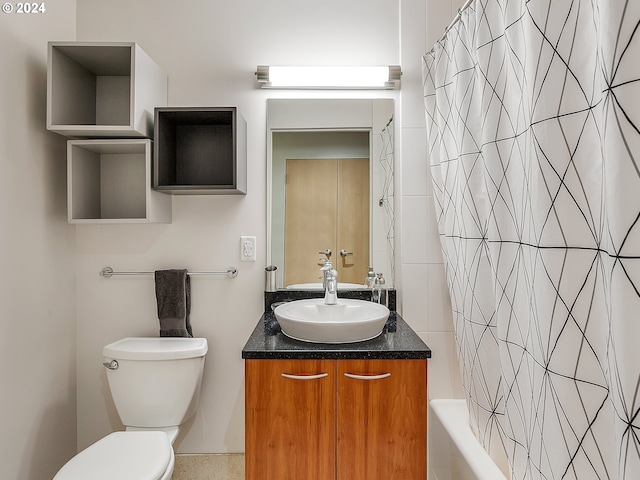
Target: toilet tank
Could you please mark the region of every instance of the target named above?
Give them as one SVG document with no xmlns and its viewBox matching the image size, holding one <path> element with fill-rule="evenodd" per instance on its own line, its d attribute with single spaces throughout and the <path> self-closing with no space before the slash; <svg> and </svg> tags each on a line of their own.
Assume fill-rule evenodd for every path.
<svg viewBox="0 0 640 480">
<path fill-rule="evenodd" d="M 110 391 L 122 423 L 128 427 L 160 427 L 179 426 L 197 410 L 205 358 L 208 348 L 207 340 L 202 338 L 158 337 L 156 338 L 125 338 L 105 346 L 103 350 L 105 365 L 112 365 L 106 369 Z M 112 362 L 117 361 L 117 369 Z"/>
</svg>

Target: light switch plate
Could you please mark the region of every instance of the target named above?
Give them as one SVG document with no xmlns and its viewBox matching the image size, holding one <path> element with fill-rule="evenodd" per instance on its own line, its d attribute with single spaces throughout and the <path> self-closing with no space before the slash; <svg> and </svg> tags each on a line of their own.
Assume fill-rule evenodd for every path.
<svg viewBox="0 0 640 480">
<path fill-rule="evenodd" d="M 244 262 L 256 262 L 256 236 L 240 236 L 240 260 Z"/>
</svg>

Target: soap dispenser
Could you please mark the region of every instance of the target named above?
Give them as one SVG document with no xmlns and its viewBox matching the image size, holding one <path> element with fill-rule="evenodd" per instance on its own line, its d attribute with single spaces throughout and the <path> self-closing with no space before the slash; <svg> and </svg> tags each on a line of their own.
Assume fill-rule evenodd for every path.
<svg viewBox="0 0 640 480">
<path fill-rule="evenodd" d="M 365 278 L 364 284 L 367 288 L 372 289 L 374 288 L 375 283 L 376 275 L 373 268 L 369 267 L 367 274 Z"/>
<path fill-rule="evenodd" d="M 387 290 L 385 284 L 385 280 L 382 273 L 378 273 L 375 278 L 374 286 L 372 294 L 372 301 L 383 305 L 388 306 L 388 301 Z"/>
</svg>

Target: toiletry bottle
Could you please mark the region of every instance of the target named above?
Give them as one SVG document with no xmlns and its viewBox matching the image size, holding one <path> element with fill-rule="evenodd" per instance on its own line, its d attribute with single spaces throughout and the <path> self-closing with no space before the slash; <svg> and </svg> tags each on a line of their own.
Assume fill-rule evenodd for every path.
<svg viewBox="0 0 640 480">
<path fill-rule="evenodd" d="M 387 292 L 385 284 L 385 280 L 382 273 L 378 273 L 376 276 L 375 281 L 373 292 L 372 300 L 377 303 L 379 303 L 383 305 L 388 306 L 387 297 Z"/>
<path fill-rule="evenodd" d="M 367 288 L 372 289 L 374 288 L 376 275 L 373 268 L 369 267 L 367 274 L 365 278 L 364 284 Z"/>
</svg>

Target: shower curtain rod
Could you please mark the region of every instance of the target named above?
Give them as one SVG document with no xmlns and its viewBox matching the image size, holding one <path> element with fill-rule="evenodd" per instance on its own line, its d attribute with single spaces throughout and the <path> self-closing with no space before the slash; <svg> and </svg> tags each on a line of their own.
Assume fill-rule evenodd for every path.
<svg viewBox="0 0 640 480">
<path fill-rule="evenodd" d="M 453 26 L 460 20 L 462 11 L 466 9 L 472 4 L 474 0 L 467 0 L 463 5 L 463 6 L 458 9 L 456 15 L 449 25 L 448 25 L 443 34 L 439 39 L 438 42 L 444 40 L 446 36 Z M 435 46 L 430 50 L 431 52 Z"/>
</svg>

